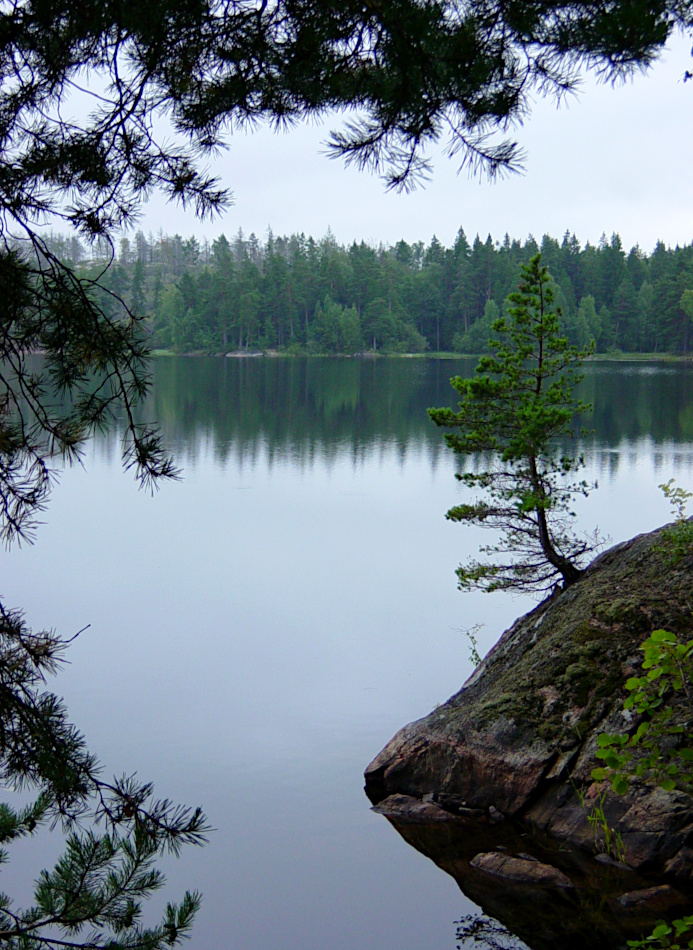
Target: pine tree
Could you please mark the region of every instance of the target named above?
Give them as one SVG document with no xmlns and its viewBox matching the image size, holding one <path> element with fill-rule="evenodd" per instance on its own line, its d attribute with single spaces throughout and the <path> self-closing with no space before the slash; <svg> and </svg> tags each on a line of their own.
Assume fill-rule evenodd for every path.
<svg viewBox="0 0 693 950">
<path fill-rule="evenodd" d="M 173 946 L 187 936 L 200 903 L 200 894 L 186 892 L 179 904 L 168 904 L 162 920 L 151 926 L 142 923 L 142 902 L 165 883 L 156 863 L 165 852 L 179 853 L 183 845 L 204 843 L 208 827 L 202 810 L 178 806 L 165 799 L 156 799 L 151 785 L 126 776 L 110 782 L 104 780 L 97 760 L 86 748 L 83 737 L 69 721 L 61 700 L 43 687 L 46 678 L 60 667 L 67 644 L 52 633 L 32 633 L 19 613 L 0 607 L 0 770 L 4 787 L 35 794 L 32 802 L 18 809 L 0 803 L 0 863 L 9 861 L 8 847 L 40 831 L 60 825 L 66 836 L 64 852 L 51 870 L 43 870 L 36 881 L 32 906 L 18 909 L 7 894 L 0 892 L 0 946 L 16 950 L 62 950 L 66 947 L 93 950 L 153 950 Z"/>
<path fill-rule="evenodd" d="M 474 524 L 501 532 L 501 541 L 480 549 L 493 557 L 488 561 L 473 560 L 457 569 L 461 589 L 543 591 L 561 580 L 566 587 L 580 579 L 582 558 L 595 546 L 591 540 L 578 538 L 572 530 L 571 501 L 576 494 L 586 495 L 590 487 L 585 480 L 569 480 L 584 463 L 561 452 L 557 440 L 570 437 L 572 417 L 590 408 L 574 399 L 573 388 L 580 379 L 579 365 L 590 350 L 577 351 L 561 334 L 550 274 L 537 253 L 523 269 L 519 289 L 508 297 L 506 314 L 493 324 L 492 355 L 481 357 L 473 378 L 452 377 L 451 383 L 461 397 L 457 412 L 447 407 L 428 410 L 433 422 L 452 431 L 445 435 L 446 442 L 457 453 L 478 458 L 478 470 L 462 472 L 456 476 L 466 487 L 481 489 L 484 495 L 473 502 L 457 505 L 447 512 L 449 520 Z"/>
</svg>

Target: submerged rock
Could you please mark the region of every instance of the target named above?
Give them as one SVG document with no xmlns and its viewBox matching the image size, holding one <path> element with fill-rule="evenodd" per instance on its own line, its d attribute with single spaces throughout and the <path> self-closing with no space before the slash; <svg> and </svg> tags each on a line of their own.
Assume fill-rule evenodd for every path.
<svg viewBox="0 0 693 950">
<path fill-rule="evenodd" d="M 663 912 L 684 911 L 691 902 L 674 888 L 657 888 L 649 877 L 612 861 L 604 865 L 587 852 L 556 841 L 541 832 L 528 829 L 519 821 L 492 822 L 487 814 L 471 816 L 449 814 L 447 820 L 423 821 L 417 807 L 421 800 L 398 794 L 385 799 L 377 808 L 405 840 L 455 879 L 462 890 L 487 916 L 472 915 L 465 920 L 458 935 L 463 946 L 517 946 L 516 937 L 533 950 L 614 950 L 652 930 L 653 920 Z M 480 941 L 488 929 L 488 942 Z"/>
<path fill-rule="evenodd" d="M 658 914 L 664 913 L 671 908 L 681 905 L 681 896 L 670 886 L 665 884 L 640 890 L 627 892 L 618 899 L 620 904 L 625 908 L 645 906 L 649 909 Z"/>
<path fill-rule="evenodd" d="M 483 872 L 515 883 L 528 884 L 534 886 L 569 888 L 573 888 L 573 883 L 563 872 L 551 865 L 545 864 L 534 857 L 522 856 L 510 856 L 501 851 L 495 851 L 477 854 L 470 862 L 471 867 Z"/>
<path fill-rule="evenodd" d="M 452 812 L 458 809 L 510 818 L 593 853 L 603 849 L 586 819 L 592 806 L 601 800 L 608 823 L 621 835 L 627 864 L 646 872 L 665 873 L 690 882 L 693 863 L 693 799 L 687 794 L 633 784 L 623 798 L 592 782 L 598 733 L 635 729 L 636 720 L 623 713 L 624 681 L 640 671 L 640 644 L 654 629 L 665 628 L 687 641 L 693 637 L 693 555 L 669 566 L 661 549 L 660 531 L 614 547 L 596 559 L 575 585 L 542 603 L 507 630 L 460 691 L 428 716 L 402 729 L 366 769 L 366 792 L 374 803 L 398 793 Z"/>
</svg>

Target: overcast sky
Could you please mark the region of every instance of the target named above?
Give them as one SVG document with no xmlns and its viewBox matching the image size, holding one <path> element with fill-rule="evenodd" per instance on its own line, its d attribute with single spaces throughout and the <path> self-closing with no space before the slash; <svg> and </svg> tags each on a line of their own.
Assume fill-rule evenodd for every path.
<svg viewBox="0 0 693 950">
<path fill-rule="evenodd" d="M 234 204 L 221 218 L 205 223 L 156 197 L 145 207 L 140 223 L 141 229 L 212 238 L 223 232 L 230 237 L 240 229 L 264 239 L 269 227 L 277 235 L 301 232 L 319 239 L 330 228 L 340 244 L 363 240 L 373 244 L 432 239 L 434 233 L 443 244 L 451 245 L 461 225 L 470 240 L 476 235 L 525 239 L 530 233 L 539 239 L 545 232 L 559 238 L 569 229 L 583 242 L 597 243 L 602 233 L 619 232 L 627 249 L 637 243 L 649 254 L 658 239 L 669 245 L 693 243 L 693 122 L 693 83 L 682 82 L 683 71 L 691 67 L 690 41 L 678 37 L 651 72 L 615 89 L 587 77 L 578 98 L 557 108 L 551 100 L 539 100 L 517 137 L 527 152 L 525 172 L 494 183 L 458 174 L 454 159 L 436 158 L 432 181 L 412 194 L 387 193 L 381 180 L 325 157 L 324 146 L 330 126 L 303 126 L 280 135 L 267 130 L 233 136 L 214 168 L 234 194 Z"/>
</svg>

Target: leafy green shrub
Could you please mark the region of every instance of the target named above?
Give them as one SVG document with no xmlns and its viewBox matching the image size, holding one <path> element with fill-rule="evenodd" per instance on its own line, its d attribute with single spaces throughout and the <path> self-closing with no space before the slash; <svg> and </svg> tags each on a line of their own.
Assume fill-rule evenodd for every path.
<svg viewBox="0 0 693 950">
<path fill-rule="evenodd" d="M 651 934 L 638 940 L 630 940 L 626 943 L 631 950 L 651 950 L 651 948 L 669 948 L 669 950 L 684 950 L 684 948 L 693 948 L 693 937 L 685 943 L 685 937 L 690 934 L 693 929 L 693 916 L 687 916 L 680 919 L 676 919 L 669 924 L 663 921 L 659 922 Z M 679 941 L 683 936 L 684 942 Z"/>
<path fill-rule="evenodd" d="M 609 780 L 615 793 L 625 794 L 634 775 L 670 791 L 678 787 L 693 792 L 693 748 L 686 743 L 687 728 L 675 719 L 674 705 L 683 706 L 688 720 L 693 719 L 693 640 L 682 644 L 674 633 L 660 629 L 653 632 L 640 648 L 644 654 L 642 666 L 645 675 L 632 677 L 625 684 L 629 694 L 624 703 L 624 710 L 633 710 L 644 717 L 632 735 L 599 734 L 597 758 L 604 764 L 592 771 L 592 778 L 598 781 Z M 660 921 L 649 936 L 627 942 L 631 950 L 647 950 L 651 948 L 668 948 L 674 950 L 693 947 L 693 916 L 687 916 L 670 922 Z M 673 489 L 671 480 L 663 489 L 667 497 L 675 499 L 676 504 L 685 504 L 690 494 L 680 489 Z M 680 697 L 673 705 L 670 700 L 676 693 Z"/>
<path fill-rule="evenodd" d="M 686 518 L 685 510 L 689 500 L 693 497 L 693 493 L 675 485 L 674 478 L 658 486 L 662 491 L 672 507 L 675 517 L 674 524 L 666 528 L 662 534 L 662 539 L 659 545 L 660 550 L 663 554 L 668 565 L 673 566 L 680 562 L 683 557 L 693 553 L 693 521 Z"/>
<path fill-rule="evenodd" d="M 634 775 L 661 785 L 666 791 L 679 787 L 690 790 L 693 780 L 693 747 L 681 741 L 686 733 L 685 726 L 674 722 L 674 707 L 664 701 L 673 693 L 679 694 L 687 707 L 687 718 L 693 718 L 693 641 L 681 644 L 676 635 L 664 630 L 656 630 L 640 647 L 644 654 L 642 667 L 646 674 L 629 678 L 625 685 L 630 694 L 624 702 L 624 709 L 636 711 L 644 717 L 632 735 L 601 733 L 598 739 L 597 757 L 605 764 L 591 772 L 594 780 L 609 780 L 615 792 L 622 795 L 628 790 L 630 777 Z M 633 755 L 636 749 L 641 753 L 637 756 Z"/>
</svg>

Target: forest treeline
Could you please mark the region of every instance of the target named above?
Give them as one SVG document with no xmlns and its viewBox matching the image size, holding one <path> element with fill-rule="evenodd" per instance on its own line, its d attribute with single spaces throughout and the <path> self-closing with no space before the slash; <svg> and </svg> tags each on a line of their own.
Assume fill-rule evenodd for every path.
<svg viewBox="0 0 693 950">
<path fill-rule="evenodd" d="M 180 352 L 219 352 L 277 349 L 291 352 L 356 353 L 369 349 L 384 353 L 442 351 L 475 354 L 485 351 L 492 325 L 518 280 L 520 268 L 539 250 L 555 281 L 564 330 L 570 341 L 581 347 L 595 339 L 597 352 L 689 353 L 693 342 L 693 245 L 669 248 L 659 241 L 649 256 L 637 246 L 626 252 L 618 234 L 584 246 L 568 231 L 560 241 L 545 235 L 539 244 L 531 235 L 526 241 L 475 238 L 470 244 L 461 228 L 452 247 L 446 248 L 434 237 L 431 242 L 374 247 L 364 242 L 341 246 L 330 233 L 318 241 L 302 234 L 279 238 L 269 233 L 264 242 L 241 231 L 229 241 L 224 235 L 211 242 L 162 234 L 122 237 L 114 253 L 104 244 L 86 248 L 77 240 L 52 234 L 47 240 L 52 250 L 109 289 L 146 318 L 153 347 Z"/>
</svg>

